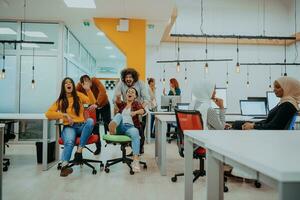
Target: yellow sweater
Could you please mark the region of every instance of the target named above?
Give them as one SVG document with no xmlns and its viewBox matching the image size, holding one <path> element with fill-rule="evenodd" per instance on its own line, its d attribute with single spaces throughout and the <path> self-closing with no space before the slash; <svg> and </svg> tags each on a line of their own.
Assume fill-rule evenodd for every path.
<svg viewBox="0 0 300 200">
<path fill-rule="evenodd" d="M 85 121 L 84 116 L 84 109 L 83 104 L 95 104 L 96 102 L 96 100 L 91 90 L 90 89 L 87 93 L 88 97 L 82 93 L 78 92 L 77 93 L 78 96 L 80 100 L 80 110 L 79 115 L 78 117 L 73 109 L 73 97 L 68 97 L 68 108 L 66 109 L 66 113 L 73 119 L 75 123 L 82 122 L 84 122 Z M 68 124 L 68 120 L 67 119 L 63 117 L 63 113 L 59 110 L 58 111 L 58 106 L 57 102 L 56 102 L 52 104 L 52 105 L 49 109 L 45 114 L 48 119 L 53 120 L 63 119 L 64 121 L 63 120 L 64 125 L 67 125 Z"/>
</svg>

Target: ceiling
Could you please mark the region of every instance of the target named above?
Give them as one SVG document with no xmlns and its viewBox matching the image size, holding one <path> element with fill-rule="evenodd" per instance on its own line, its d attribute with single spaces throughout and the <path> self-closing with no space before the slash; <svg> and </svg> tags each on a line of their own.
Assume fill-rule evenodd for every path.
<svg viewBox="0 0 300 200">
<path fill-rule="evenodd" d="M 55 21 L 64 22 L 73 33 L 96 59 L 98 64 L 103 61 L 112 62 L 121 62 L 124 58 L 119 50 L 105 37 L 97 35 L 98 29 L 93 25 L 93 17 L 106 18 L 134 18 L 147 20 L 147 24 L 153 24 L 155 28 L 147 28 L 147 46 L 159 45 L 162 35 L 171 15 L 172 11 L 175 6 L 175 0 L 95 0 L 96 9 L 70 8 L 66 6 L 63 0 L 27 0 L 26 13 L 26 20 Z M 0 0 L 0 19 L 24 19 L 24 0 Z M 90 21 L 90 26 L 84 26 L 83 21 Z M 116 58 L 108 58 L 112 54 L 116 56 Z M 112 49 L 106 49 L 105 46 L 112 46 Z"/>
</svg>

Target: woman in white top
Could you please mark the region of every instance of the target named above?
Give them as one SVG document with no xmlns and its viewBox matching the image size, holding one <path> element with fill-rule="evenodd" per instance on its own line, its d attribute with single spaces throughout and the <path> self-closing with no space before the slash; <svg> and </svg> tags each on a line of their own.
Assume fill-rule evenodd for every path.
<svg viewBox="0 0 300 200">
<path fill-rule="evenodd" d="M 214 95 L 216 94 L 215 89 L 215 84 L 207 80 L 203 80 L 199 81 L 194 81 L 193 85 L 192 86 L 192 90 L 193 100 L 191 105 L 191 109 L 198 110 L 199 110 L 202 116 L 202 119 L 204 123 L 203 125 L 204 129 L 221 130 L 225 129 L 225 112 L 223 103 L 223 99 L 218 98 Z M 218 115 L 216 110 L 211 107 L 211 99 L 218 106 L 220 111 Z"/>
<path fill-rule="evenodd" d="M 155 91 L 156 87 L 155 86 L 155 79 L 153 78 L 149 78 L 148 81 L 149 90 L 150 102 L 150 110 L 152 111 L 156 111 L 157 107 L 157 103 Z"/>
</svg>

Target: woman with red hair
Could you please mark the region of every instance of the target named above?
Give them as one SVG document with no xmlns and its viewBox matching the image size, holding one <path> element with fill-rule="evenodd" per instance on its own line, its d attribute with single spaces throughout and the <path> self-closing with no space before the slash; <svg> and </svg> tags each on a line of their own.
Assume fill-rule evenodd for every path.
<svg viewBox="0 0 300 200">
<path fill-rule="evenodd" d="M 180 90 L 178 81 L 174 78 L 171 78 L 170 81 L 169 86 L 170 84 L 170 90 L 168 94 L 169 96 L 176 95 L 180 96 L 181 94 L 181 90 Z M 165 89 L 164 87 L 163 94 L 166 95 L 165 90 Z"/>
</svg>

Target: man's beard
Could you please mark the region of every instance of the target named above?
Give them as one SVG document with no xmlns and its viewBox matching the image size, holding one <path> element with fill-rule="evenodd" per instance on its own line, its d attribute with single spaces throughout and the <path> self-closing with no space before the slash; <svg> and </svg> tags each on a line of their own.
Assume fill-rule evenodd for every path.
<svg viewBox="0 0 300 200">
<path fill-rule="evenodd" d="M 133 81 L 127 82 L 128 81 L 125 82 L 128 87 L 131 87 L 133 85 Z"/>
</svg>

